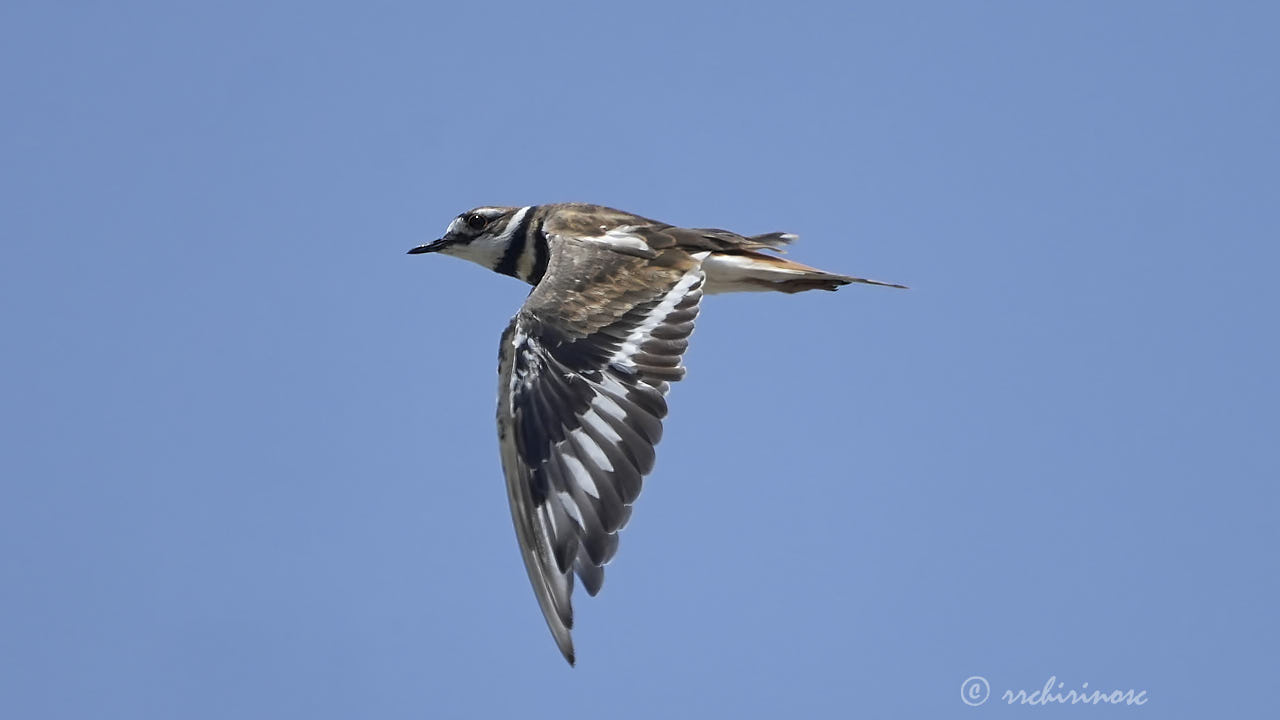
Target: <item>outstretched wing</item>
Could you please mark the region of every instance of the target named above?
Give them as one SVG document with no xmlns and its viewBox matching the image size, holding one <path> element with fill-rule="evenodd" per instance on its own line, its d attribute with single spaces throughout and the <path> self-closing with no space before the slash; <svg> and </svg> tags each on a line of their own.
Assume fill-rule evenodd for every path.
<svg viewBox="0 0 1280 720">
<path fill-rule="evenodd" d="M 589 594 L 594 596 L 603 584 L 604 567 L 617 550 L 618 532 L 626 523 L 644 477 L 654 466 L 654 447 L 661 436 L 668 384 L 684 376 L 680 363 L 702 295 L 701 257 L 674 249 L 651 259 L 630 256 L 591 244 L 591 238 L 554 237 L 548 271 L 503 335 L 500 354 L 498 430 L 512 516 L 526 568 L 547 624 L 566 659 L 573 664 L 571 597 L 575 573 Z"/>
</svg>

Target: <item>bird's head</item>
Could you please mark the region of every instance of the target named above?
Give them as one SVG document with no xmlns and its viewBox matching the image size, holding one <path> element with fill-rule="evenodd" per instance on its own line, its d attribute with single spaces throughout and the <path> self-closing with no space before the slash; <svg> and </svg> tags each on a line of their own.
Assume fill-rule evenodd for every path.
<svg viewBox="0 0 1280 720">
<path fill-rule="evenodd" d="M 468 260 L 492 269 L 496 267 L 509 247 L 518 227 L 530 208 L 481 206 L 470 210 L 457 216 L 450 224 L 441 238 L 409 250 L 409 254 L 417 254 L 438 252 Z"/>
</svg>

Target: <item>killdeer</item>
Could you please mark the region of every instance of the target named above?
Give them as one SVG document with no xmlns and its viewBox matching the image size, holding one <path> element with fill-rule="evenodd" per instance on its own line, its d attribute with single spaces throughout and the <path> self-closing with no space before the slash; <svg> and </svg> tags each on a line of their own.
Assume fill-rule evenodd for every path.
<svg viewBox="0 0 1280 720">
<path fill-rule="evenodd" d="M 591 597 L 601 590 L 605 566 L 616 553 L 619 531 L 627 523 L 645 475 L 652 470 L 670 383 L 685 376 L 681 363 L 704 293 L 774 290 L 789 293 L 860 283 L 900 288 L 905 286 L 825 272 L 771 254 L 797 238 L 785 232 L 746 236 L 720 229 L 685 229 L 613 209 L 588 204 L 571 203 L 521 207 L 478 207 L 456 217 L 439 240 L 410 249 L 411 254 L 436 252 L 469 260 L 534 286 L 527 299 L 502 335 L 499 362 L 498 433 L 511 513 L 525 565 L 541 610 L 563 656 L 573 665 L 571 597 L 575 574 Z"/>
</svg>

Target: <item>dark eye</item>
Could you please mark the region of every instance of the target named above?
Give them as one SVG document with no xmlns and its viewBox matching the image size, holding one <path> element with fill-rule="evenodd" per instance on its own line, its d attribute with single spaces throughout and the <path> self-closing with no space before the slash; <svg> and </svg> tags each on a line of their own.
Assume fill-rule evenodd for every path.
<svg viewBox="0 0 1280 720">
<path fill-rule="evenodd" d="M 477 213 L 472 213 L 466 217 L 466 223 L 469 228 L 474 231 L 480 231 L 484 229 L 488 222 L 487 218 Z"/>
</svg>

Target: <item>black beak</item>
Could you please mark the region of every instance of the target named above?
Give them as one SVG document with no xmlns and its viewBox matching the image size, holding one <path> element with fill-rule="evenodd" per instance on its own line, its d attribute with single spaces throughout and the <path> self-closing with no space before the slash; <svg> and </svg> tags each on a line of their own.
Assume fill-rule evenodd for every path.
<svg viewBox="0 0 1280 720">
<path fill-rule="evenodd" d="M 419 254 L 435 252 L 440 250 L 451 243 L 447 238 L 441 238 L 430 243 L 418 246 L 408 251 L 408 254 Z"/>
</svg>

